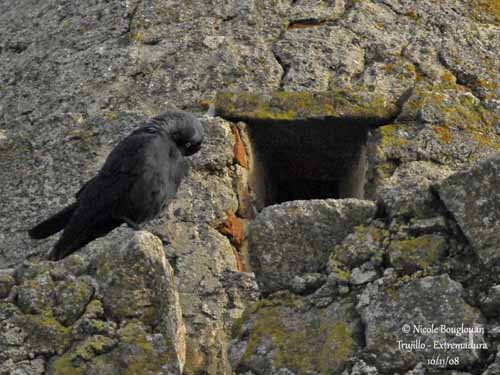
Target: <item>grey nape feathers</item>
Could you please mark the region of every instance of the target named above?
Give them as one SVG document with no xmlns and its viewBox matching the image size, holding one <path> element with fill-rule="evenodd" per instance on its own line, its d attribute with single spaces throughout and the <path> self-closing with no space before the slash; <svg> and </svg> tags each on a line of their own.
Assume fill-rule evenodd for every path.
<svg viewBox="0 0 500 375">
<path fill-rule="evenodd" d="M 203 138 L 203 130 L 200 121 L 189 113 L 181 111 L 168 111 L 151 119 L 142 127 L 136 130 L 123 140 L 112 150 L 98 174 L 83 185 L 76 195 L 76 201 L 28 231 L 31 237 L 37 239 L 45 238 L 64 229 L 62 234 L 49 255 L 49 260 L 59 260 L 69 255 L 95 239 L 103 236 L 124 223 L 135 229 L 139 229 L 139 224 L 152 219 L 158 215 L 174 197 L 187 168 L 182 157 L 194 154 L 200 149 Z"/>
</svg>

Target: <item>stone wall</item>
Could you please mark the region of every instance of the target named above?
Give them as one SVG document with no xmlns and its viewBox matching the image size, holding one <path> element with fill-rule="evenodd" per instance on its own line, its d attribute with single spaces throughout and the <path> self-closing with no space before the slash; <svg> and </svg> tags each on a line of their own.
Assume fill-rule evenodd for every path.
<svg viewBox="0 0 500 375">
<path fill-rule="evenodd" d="M 498 229 L 500 225 L 498 181 L 500 138 L 500 9 L 494 0 L 348 0 L 198 1 L 154 0 L 77 2 L 70 0 L 44 2 L 4 0 L 0 5 L 0 269 L 0 374 L 243 374 L 247 375 L 378 374 L 498 374 L 497 350 L 500 315 Z M 200 153 L 191 158 L 191 170 L 167 214 L 144 229 L 169 236 L 172 244 L 162 247 L 153 234 L 121 228 L 59 264 L 42 261 L 55 239 L 31 241 L 25 230 L 70 201 L 79 187 L 97 171 L 113 146 L 146 118 L 172 105 L 194 112 L 204 123 L 207 140 Z M 426 335 L 402 332 L 403 324 L 462 326 L 476 329 L 469 337 L 479 348 L 405 351 L 398 342 L 464 342 L 464 336 L 435 332 Z M 439 356 L 454 359 L 442 368 L 431 361 Z M 291 178 L 286 170 L 294 164 L 302 169 Z"/>
</svg>

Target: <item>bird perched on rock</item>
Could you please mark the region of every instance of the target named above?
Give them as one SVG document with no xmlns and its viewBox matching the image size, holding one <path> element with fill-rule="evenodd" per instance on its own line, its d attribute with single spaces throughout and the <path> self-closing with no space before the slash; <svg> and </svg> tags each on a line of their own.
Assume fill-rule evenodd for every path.
<svg viewBox="0 0 500 375">
<path fill-rule="evenodd" d="M 184 157 L 194 154 L 200 149 L 203 138 L 203 129 L 198 119 L 191 114 L 183 111 L 168 111 L 150 119 L 143 127 L 134 131 L 117 145 L 110 153 L 98 174 L 83 185 L 76 195 L 76 201 L 28 231 L 31 237 L 37 239 L 45 238 L 64 229 L 63 233 L 49 255 L 49 260 L 59 260 L 69 255 L 95 239 L 103 236 L 124 223 L 137 230 L 140 224 L 156 217 L 174 197 L 181 181 L 187 170 Z"/>
</svg>

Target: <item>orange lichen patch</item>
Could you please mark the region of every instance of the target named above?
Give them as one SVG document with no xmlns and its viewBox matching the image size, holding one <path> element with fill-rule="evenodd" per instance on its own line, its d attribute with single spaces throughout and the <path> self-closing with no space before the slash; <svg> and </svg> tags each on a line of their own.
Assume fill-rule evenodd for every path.
<svg viewBox="0 0 500 375">
<path fill-rule="evenodd" d="M 471 4 L 472 10 L 471 15 L 474 20 L 482 22 L 491 23 L 496 25 L 500 25 L 500 2 L 497 0 L 472 0 L 470 6 Z"/>
<path fill-rule="evenodd" d="M 235 138 L 235 143 L 233 149 L 233 157 L 236 162 L 243 167 L 247 169 L 248 169 L 248 163 L 245 148 L 238 130 L 236 126 L 232 126 L 231 128 Z"/>
<path fill-rule="evenodd" d="M 416 11 L 415 10 L 411 10 L 407 12 L 406 11 L 405 16 L 415 19 L 419 18 L 418 17 L 418 15 Z"/>
<path fill-rule="evenodd" d="M 439 139 L 444 143 L 449 143 L 451 140 L 451 136 L 450 131 L 447 127 L 441 126 L 439 127 L 434 127 L 433 129 L 436 133 Z"/>
<path fill-rule="evenodd" d="M 211 104 L 213 104 L 213 102 L 212 100 L 204 99 L 200 99 L 198 102 L 198 103 L 202 109 L 208 110 L 209 109 Z"/>
<path fill-rule="evenodd" d="M 228 213 L 226 220 L 217 227 L 217 230 L 222 234 L 228 237 L 231 242 L 238 248 L 241 246 L 244 236 L 244 229 L 243 222 L 233 213 Z"/>
<path fill-rule="evenodd" d="M 242 256 L 239 251 L 233 248 L 233 253 L 236 261 L 236 265 L 237 271 L 242 272 L 247 272 L 247 270 L 244 262 Z"/>
<path fill-rule="evenodd" d="M 335 89 L 330 91 L 320 92 L 300 92 L 278 91 L 268 93 L 248 92 L 218 92 L 214 102 L 216 114 L 229 120 L 258 121 L 267 123 L 271 121 L 295 121 L 302 120 L 306 121 L 332 119 L 361 122 L 365 125 L 380 125 L 388 122 L 399 113 L 399 108 L 396 102 L 387 102 L 381 97 L 376 95 L 369 99 L 361 97 L 351 90 L 341 89 Z"/>
</svg>

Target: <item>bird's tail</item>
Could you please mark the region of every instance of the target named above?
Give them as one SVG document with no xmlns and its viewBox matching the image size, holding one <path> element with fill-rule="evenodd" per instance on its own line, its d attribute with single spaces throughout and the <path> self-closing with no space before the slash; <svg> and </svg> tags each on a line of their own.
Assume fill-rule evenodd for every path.
<svg viewBox="0 0 500 375">
<path fill-rule="evenodd" d="M 86 236 L 80 236 L 76 238 L 71 238 L 64 234 L 61 237 L 50 252 L 47 259 L 53 261 L 57 261 L 63 259 L 93 240 L 94 238 Z"/>
<path fill-rule="evenodd" d="M 31 238 L 36 239 L 40 239 L 48 237 L 60 231 L 65 228 L 71 217 L 78 206 L 78 202 L 75 202 L 60 211 L 46 220 L 37 225 L 28 231 Z"/>
<path fill-rule="evenodd" d="M 86 245 L 90 242 L 97 238 L 104 236 L 111 231 L 122 224 L 124 220 L 115 220 L 106 210 L 102 211 L 89 209 L 82 210 L 81 206 L 71 219 L 65 228 L 61 236 L 54 246 L 48 256 L 49 260 L 57 261 L 66 257 Z"/>
</svg>

